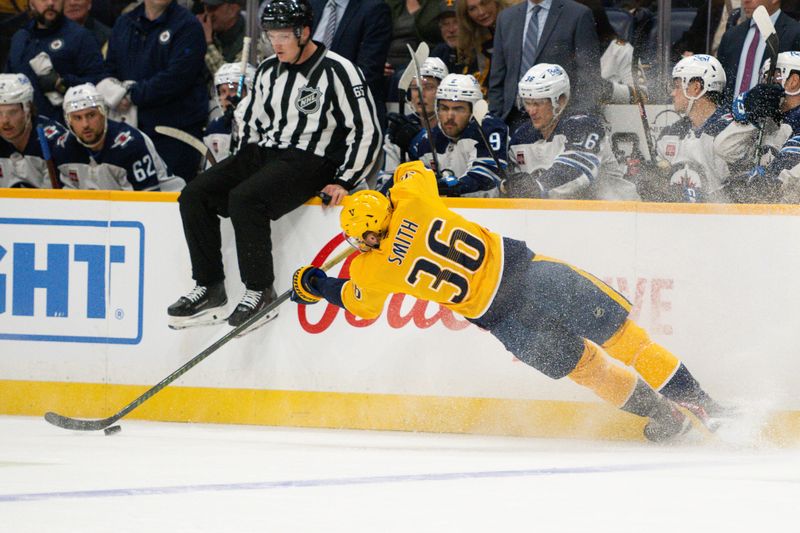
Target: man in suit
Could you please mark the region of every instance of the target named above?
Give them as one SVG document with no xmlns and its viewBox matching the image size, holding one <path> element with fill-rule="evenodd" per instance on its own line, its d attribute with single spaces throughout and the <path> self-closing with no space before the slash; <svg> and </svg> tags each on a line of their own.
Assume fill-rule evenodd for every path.
<svg viewBox="0 0 800 533">
<path fill-rule="evenodd" d="M 532 66 L 539 63 L 549 63 L 561 65 L 574 82 L 575 94 L 573 101 L 573 109 L 588 110 L 595 107 L 598 96 L 597 91 L 604 86 L 601 81 L 600 71 L 599 42 L 591 9 L 573 0 L 527 0 L 502 11 L 498 17 L 496 26 L 488 96 L 491 113 L 506 120 L 512 127 L 517 122 L 523 123 L 527 117 L 516 106 L 517 85 L 522 75 Z"/>
<path fill-rule="evenodd" d="M 742 23 L 732 27 L 723 35 L 718 51 L 717 56 L 725 71 L 727 81 L 725 93 L 726 99 L 730 101 L 740 93 L 748 90 L 757 84 L 761 67 L 768 57 L 766 46 L 752 19 L 752 13 L 760 4 L 765 7 L 775 27 L 779 42 L 779 52 L 800 50 L 800 24 L 780 10 L 781 0 L 742 0 L 743 13 L 748 18 Z"/>
<path fill-rule="evenodd" d="M 324 44 L 327 48 L 351 61 L 360 68 L 366 80 L 376 104 L 380 123 L 385 129 L 386 121 L 384 67 L 391 39 L 390 29 L 392 24 L 389 6 L 381 0 L 310 0 L 313 12 L 313 40 Z"/>
</svg>

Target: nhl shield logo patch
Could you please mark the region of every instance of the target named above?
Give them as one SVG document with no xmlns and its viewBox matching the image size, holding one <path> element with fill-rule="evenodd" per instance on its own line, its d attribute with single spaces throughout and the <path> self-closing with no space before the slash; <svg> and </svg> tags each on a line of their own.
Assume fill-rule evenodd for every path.
<svg viewBox="0 0 800 533">
<path fill-rule="evenodd" d="M 320 109 L 322 92 L 316 88 L 305 86 L 300 88 L 297 99 L 295 101 L 295 107 L 301 112 L 305 114 L 312 114 Z"/>
</svg>

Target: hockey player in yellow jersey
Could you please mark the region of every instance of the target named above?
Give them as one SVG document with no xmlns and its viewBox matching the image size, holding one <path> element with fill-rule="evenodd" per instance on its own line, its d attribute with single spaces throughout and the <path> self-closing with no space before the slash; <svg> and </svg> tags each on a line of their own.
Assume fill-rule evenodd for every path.
<svg viewBox="0 0 800 533">
<path fill-rule="evenodd" d="M 690 429 L 691 423 L 676 403 L 691 411 L 713 431 L 723 410 L 706 394 L 685 366 L 668 350 L 652 341 L 644 330 L 627 317 L 632 305 L 620 294 L 590 274 L 561 261 L 535 254 L 521 241 L 499 235 L 448 209 L 438 194 L 435 175 L 418 160 L 398 166 L 388 197 L 374 190 L 359 191 L 345 200 L 339 221 L 349 241 L 363 252 L 352 261 L 349 279 L 327 277 L 322 270 L 308 265 L 294 273 L 292 301 L 307 305 L 324 299 L 364 318 L 376 318 L 381 312 L 386 298 L 393 293 L 403 293 L 444 305 L 491 333 L 517 358 L 555 380 L 565 376 L 595 392 L 598 396 L 627 412 L 650 419 L 644 429 L 645 437 L 656 442 L 674 440 Z M 614 364 L 609 355 L 623 362 L 626 366 Z"/>
</svg>

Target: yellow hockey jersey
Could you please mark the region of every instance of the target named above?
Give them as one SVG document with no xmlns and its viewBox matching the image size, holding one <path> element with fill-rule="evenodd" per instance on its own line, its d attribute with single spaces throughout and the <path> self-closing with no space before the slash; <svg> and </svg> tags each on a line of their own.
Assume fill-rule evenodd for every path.
<svg viewBox="0 0 800 533">
<path fill-rule="evenodd" d="M 351 278 L 341 288 L 342 302 L 350 312 L 364 318 L 376 318 L 381 312 L 386 298 L 392 293 L 405 293 L 421 299 L 437 302 L 468 318 L 477 318 L 487 310 L 499 285 L 503 262 L 502 240 L 500 236 L 448 209 L 439 196 L 434 174 L 417 161 L 399 165 L 395 173 L 395 185 L 388 191 L 393 210 L 387 234 L 380 243 L 380 248 L 362 254 L 355 258 L 350 267 Z"/>
</svg>

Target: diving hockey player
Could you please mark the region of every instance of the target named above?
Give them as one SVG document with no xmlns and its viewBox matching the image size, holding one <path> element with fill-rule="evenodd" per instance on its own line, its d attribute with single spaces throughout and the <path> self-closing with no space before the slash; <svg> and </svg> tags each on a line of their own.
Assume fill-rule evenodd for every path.
<svg viewBox="0 0 800 533">
<path fill-rule="evenodd" d="M 689 421 L 673 402 L 686 406 L 713 430 L 717 421 L 712 418 L 720 409 L 681 362 L 628 317 L 632 306 L 624 297 L 592 275 L 563 262 L 531 252 L 526 243 L 496 234 L 448 209 L 439 196 L 435 176 L 418 161 L 399 165 L 388 198 L 375 190 L 359 191 L 345 201 L 339 221 L 349 241 L 363 252 L 350 263 L 350 279 L 327 277 L 323 270 L 310 266 L 301 267 L 293 274 L 292 299 L 301 304 L 312 304 L 324 299 L 368 320 L 380 316 L 387 296 L 400 292 L 437 303 L 463 315 L 472 323 L 494 334 L 515 357 L 554 379 L 568 377 L 624 411 L 650 419 L 644 430 L 645 438 L 656 442 L 673 440 L 689 429 Z M 622 361 L 627 367 L 612 363 L 608 355 Z"/>
<path fill-rule="evenodd" d="M 69 88 L 64 96 L 63 111 L 70 132 L 59 137 L 53 151 L 53 157 L 60 172 L 61 180 L 66 188 L 107 190 L 170 191 L 180 190 L 185 184 L 183 179 L 171 175 L 149 137 L 131 125 L 107 119 L 107 109 L 103 98 L 93 84 L 88 83 Z"/>
<path fill-rule="evenodd" d="M 433 168 L 439 177 L 438 184 L 440 194 L 444 196 L 499 197 L 499 187 L 506 164 L 505 155 L 507 150 L 508 128 L 502 120 L 489 116 L 485 117 L 481 127 L 472 117 L 474 104 L 483 97 L 479 83 L 472 75 L 448 74 L 437 88 L 435 108 L 438 124 L 432 128 L 433 144 L 425 130 L 421 131 L 411 144 L 409 151 L 409 159 L 420 159 L 428 168 Z M 492 153 L 498 158 L 502 168 L 498 168 Z M 482 128 L 486 143 L 482 138 L 478 128 Z M 434 168 L 437 161 L 440 168 Z M 435 160 L 432 152 L 435 148 Z"/>
<path fill-rule="evenodd" d="M 435 101 L 438 88 L 443 79 L 449 74 L 447 67 L 441 59 L 436 57 L 428 57 L 420 67 L 420 75 L 422 79 L 422 92 L 417 86 L 417 79 L 413 78 L 405 95 L 406 102 L 413 111 L 403 116 L 397 113 L 389 113 L 387 117 L 389 124 L 384 142 L 384 162 L 382 174 L 386 181 L 393 176 L 394 171 L 399 164 L 406 161 L 410 144 L 414 139 L 424 128 L 423 119 L 423 105 L 431 128 L 437 125 Z M 414 69 L 414 64 L 409 64 L 406 69 Z M 380 190 L 381 186 L 375 187 Z"/>
<path fill-rule="evenodd" d="M 570 80 L 565 70 L 558 65 L 542 63 L 529 68 L 518 84 L 519 103 L 531 120 L 519 127 L 511 136 L 509 156 L 517 171 L 510 173 L 504 188 L 504 195 L 512 197 L 575 199 L 638 200 L 635 186 L 623 178 L 624 171 L 613 155 L 604 125 L 598 118 L 584 114 L 571 114 L 566 111 L 570 98 Z"/>
<path fill-rule="evenodd" d="M 239 103 L 245 99 L 249 93 L 252 86 L 255 70 L 252 65 L 247 65 L 241 99 L 238 94 L 238 87 L 241 76 L 241 63 L 225 63 L 217 71 L 214 77 L 214 82 L 218 104 L 222 111 L 222 116 L 210 121 L 204 132 L 203 141 L 218 163 L 230 155 L 231 146 L 235 146 L 238 135 L 238 128 L 233 128 L 241 123 L 241 117 L 234 116 L 237 108 L 243 112 L 246 104 L 239 108 Z"/>
<path fill-rule="evenodd" d="M 693 202 L 728 201 L 726 195 L 720 191 L 720 186 L 729 175 L 739 172 L 751 157 L 755 137 L 753 129 L 735 122 L 727 107 L 722 105 L 726 78 L 723 67 L 717 59 L 709 55 L 698 54 L 681 59 L 672 70 L 673 84 L 672 97 L 675 110 L 684 115 L 684 119 L 664 129 L 656 143 L 659 156 L 669 163 L 669 168 L 666 172 L 653 168 L 644 174 L 646 179 L 641 183 L 640 192 L 644 200 Z"/>
<path fill-rule="evenodd" d="M 800 202 L 800 51 L 781 52 L 777 58 L 774 85 L 760 84 L 738 96 L 734 102 L 734 115 L 737 120 L 745 122 L 755 127 L 770 118 L 780 124 L 780 130 L 774 131 L 766 143 L 777 143 L 777 154 L 765 165 L 757 165 L 737 176 L 732 176 L 726 184 L 726 189 L 734 201 L 746 203 L 767 202 Z M 769 58 L 764 69 L 769 68 Z"/>
<path fill-rule="evenodd" d="M 66 131 L 62 125 L 55 121 L 37 114 L 33 105 L 34 91 L 29 79 L 23 74 L 0 74 L 0 187 L 52 188 L 53 184 L 48 173 L 47 163 L 42 153 L 42 147 L 36 129 L 41 128 L 51 150 L 57 138 Z M 57 176 L 52 177 L 57 180 Z"/>
</svg>

